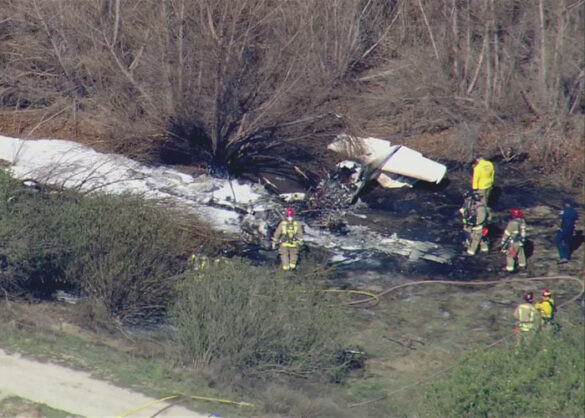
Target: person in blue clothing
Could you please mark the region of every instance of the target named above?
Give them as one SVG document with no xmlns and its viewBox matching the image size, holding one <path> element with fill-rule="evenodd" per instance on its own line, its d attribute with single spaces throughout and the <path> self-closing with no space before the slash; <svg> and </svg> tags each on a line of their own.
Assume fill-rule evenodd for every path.
<svg viewBox="0 0 585 418">
<path fill-rule="evenodd" d="M 563 264 L 568 262 L 570 258 L 571 247 L 571 243 L 575 228 L 575 224 L 578 218 L 578 212 L 574 209 L 572 199 L 565 199 L 563 202 L 563 208 L 560 213 L 559 228 L 556 239 L 556 243 L 560 259 L 558 263 Z"/>
</svg>

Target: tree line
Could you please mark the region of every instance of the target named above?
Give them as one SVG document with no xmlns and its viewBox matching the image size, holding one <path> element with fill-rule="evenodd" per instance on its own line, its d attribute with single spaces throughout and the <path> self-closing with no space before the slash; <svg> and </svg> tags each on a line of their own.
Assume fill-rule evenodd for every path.
<svg viewBox="0 0 585 418">
<path fill-rule="evenodd" d="M 284 154 L 304 159 L 319 154 L 318 146 L 335 130 L 408 135 L 464 126 L 494 126 L 506 133 L 497 145 L 505 158 L 524 150 L 541 162 L 571 164 L 573 150 L 584 149 L 579 119 L 585 111 L 585 63 L 584 54 L 585 6 L 583 0 L 538 0 L 533 2 L 502 0 L 285 0 L 143 0 L 0 0 L 0 105 L 4 111 L 39 111 L 43 120 L 60 117 L 92 125 L 118 150 L 159 158 L 167 156 L 184 163 L 205 162 L 215 173 L 239 175 L 256 167 L 275 170 L 290 169 L 295 165 Z"/>
</svg>

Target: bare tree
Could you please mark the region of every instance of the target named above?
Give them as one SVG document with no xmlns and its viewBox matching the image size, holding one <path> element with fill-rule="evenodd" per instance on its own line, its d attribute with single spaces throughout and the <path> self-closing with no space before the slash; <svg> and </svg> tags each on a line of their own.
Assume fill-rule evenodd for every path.
<svg viewBox="0 0 585 418">
<path fill-rule="evenodd" d="M 334 87 L 342 82 L 351 66 L 369 46 L 362 42 L 363 16 L 368 13 L 372 3 L 358 0 L 337 0 L 325 3 L 315 0 L 237 0 L 188 2 L 184 0 L 166 0 L 135 3 L 116 0 L 86 1 L 59 0 L 56 7 L 40 0 L 2 1 L 19 17 L 23 34 L 35 39 L 25 49 L 23 67 L 34 67 L 34 56 L 41 57 L 43 66 L 48 75 L 80 91 L 82 109 L 92 108 L 92 115 L 108 123 L 118 136 L 143 136 L 173 143 L 207 160 L 220 171 L 242 169 L 242 158 L 275 159 L 274 153 L 268 158 L 271 150 L 307 137 L 307 127 L 328 117 L 327 103 L 334 94 Z M 24 45 L 16 39 L 11 46 L 14 51 Z M 56 85 L 53 103 L 64 87 Z M 287 158 L 275 158 L 285 163 Z"/>
<path fill-rule="evenodd" d="M 91 123 L 115 139 L 115 148 L 136 153 L 157 152 L 162 147 L 189 162 L 204 161 L 219 172 L 239 173 L 255 165 L 278 169 L 291 165 L 289 156 L 315 144 L 316 133 L 338 125 L 331 113 L 345 113 L 357 130 L 404 135 L 443 129 L 463 123 L 532 123 L 568 136 L 585 109 L 585 59 L 584 55 L 585 3 L 581 0 L 539 0 L 535 3 L 505 0 L 329 0 L 197 0 L 146 0 L 139 2 L 112 0 L 0 0 L 0 106 L 18 110 L 38 109 L 42 122 L 65 116 Z"/>
</svg>

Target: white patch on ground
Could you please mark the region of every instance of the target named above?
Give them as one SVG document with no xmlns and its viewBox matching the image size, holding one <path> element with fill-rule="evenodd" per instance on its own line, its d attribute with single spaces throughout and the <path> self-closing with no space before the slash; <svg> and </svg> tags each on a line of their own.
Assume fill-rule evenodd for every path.
<svg viewBox="0 0 585 418">
<path fill-rule="evenodd" d="M 165 166 L 149 167 L 119 155 L 100 153 L 79 143 L 63 140 L 25 140 L 0 136 L 0 159 L 8 160 L 13 176 L 22 179 L 31 178 L 43 183 L 86 192 L 99 192 L 116 194 L 133 193 L 197 215 L 215 229 L 230 233 L 239 233 L 243 213 L 258 215 L 269 210 L 282 210 L 281 204 L 260 185 L 213 178 L 205 175 L 194 177 Z M 454 257 L 451 252 L 432 243 L 407 240 L 392 236 L 384 236 L 359 226 L 349 226 L 349 235 L 337 236 L 323 230 L 306 227 L 305 242 L 333 250 L 339 254 L 350 252 L 378 252 L 403 255 L 415 260 L 419 258 L 440 263 L 448 263 Z"/>
<path fill-rule="evenodd" d="M 416 241 L 399 238 L 395 233 L 390 236 L 384 236 L 378 233 L 374 232 L 363 226 L 349 225 L 347 234 L 342 237 L 334 237 L 328 233 L 308 227 L 306 229 L 305 241 L 316 245 L 322 247 L 343 252 L 374 252 L 403 255 L 403 256 L 410 257 L 413 261 L 420 258 L 430 261 L 441 263 L 449 263 L 453 257 L 453 252 L 434 243 L 421 241 Z M 341 253 L 337 257 L 342 257 Z"/>
<path fill-rule="evenodd" d="M 235 232 L 239 230 L 238 213 L 233 208 L 247 209 L 265 193 L 261 186 L 240 183 L 236 181 L 230 181 L 201 176 L 196 178 L 192 176 L 167 167 L 147 167 L 120 155 L 99 153 L 81 144 L 64 140 L 24 140 L 0 136 L 0 158 L 9 162 L 11 171 L 16 178 L 24 179 L 31 178 L 46 184 L 87 192 L 91 191 L 118 194 L 128 193 L 141 194 L 146 198 L 162 201 L 170 201 L 184 209 L 191 211 L 216 228 L 228 232 Z"/>
</svg>

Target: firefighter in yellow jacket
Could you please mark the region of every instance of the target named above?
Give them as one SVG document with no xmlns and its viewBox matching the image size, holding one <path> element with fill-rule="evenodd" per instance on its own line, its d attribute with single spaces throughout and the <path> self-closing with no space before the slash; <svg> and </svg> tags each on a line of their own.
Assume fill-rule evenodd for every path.
<svg viewBox="0 0 585 418">
<path fill-rule="evenodd" d="M 300 250 L 303 244 L 303 225 L 294 219 L 294 211 L 292 208 L 288 208 L 286 212 L 286 220 L 281 221 L 276 230 L 273 236 L 272 245 L 274 250 L 278 246 L 281 259 L 282 269 L 286 271 L 295 269 L 297 265 Z"/>
<path fill-rule="evenodd" d="M 484 205 L 488 206 L 489 196 L 494 183 L 495 173 L 494 167 L 492 163 L 481 156 L 478 156 L 475 160 L 475 164 L 473 170 L 472 189 L 479 194 Z"/>
<path fill-rule="evenodd" d="M 548 327 L 554 320 L 554 315 L 556 308 L 554 299 L 552 296 L 552 292 L 548 289 L 544 289 L 542 293 L 542 301 L 535 303 L 535 307 L 540 311 L 542 327 Z"/>
<path fill-rule="evenodd" d="M 517 260 L 519 268 L 526 268 L 527 262 L 524 247 L 524 243 L 526 236 L 526 223 L 522 211 L 518 209 L 511 209 L 510 214 L 512 218 L 508 223 L 501 240 L 501 252 L 506 254 L 506 265 L 505 270 L 508 272 L 515 272 L 516 259 Z"/>
<path fill-rule="evenodd" d="M 534 296 L 532 292 L 529 292 L 524 295 L 524 303 L 518 305 L 514 313 L 514 316 L 516 320 L 516 327 L 514 331 L 518 344 L 523 339 L 537 331 L 538 327 L 540 314 L 537 308 L 533 304 L 534 300 Z"/>
</svg>

